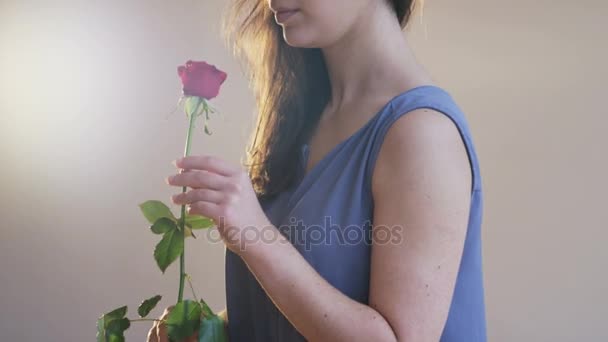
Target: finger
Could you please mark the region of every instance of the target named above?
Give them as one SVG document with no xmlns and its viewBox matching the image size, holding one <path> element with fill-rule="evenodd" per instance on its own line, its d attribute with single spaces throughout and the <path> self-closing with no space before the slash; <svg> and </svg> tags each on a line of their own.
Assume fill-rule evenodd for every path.
<svg viewBox="0 0 608 342">
<path fill-rule="evenodd" d="M 166 325 L 163 323 L 162 323 L 157 326 L 157 330 L 158 342 L 169 342 L 168 338 Z"/>
<path fill-rule="evenodd" d="M 198 342 L 198 330 L 195 334 L 189 337 L 184 341 L 186 342 Z"/>
<path fill-rule="evenodd" d="M 223 193 L 219 191 L 210 189 L 202 188 L 204 189 L 193 189 L 184 193 L 180 193 L 176 194 L 171 197 L 171 201 L 175 204 L 181 205 L 186 204 L 190 204 L 199 201 L 203 201 L 215 203 L 220 203 L 225 197 Z"/>
<path fill-rule="evenodd" d="M 158 342 L 157 329 L 157 323 L 155 320 L 155 322 L 151 328 L 148 332 L 147 337 L 147 342 Z"/>
<path fill-rule="evenodd" d="M 174 307 L 174 305 L 172 305 L 168 307 L 163 311 L 163 313 L 159 319 L 162 321 L 163 320 L 165 320 L 170 313 L 171 311 Z"/>
<path fill-rule="evenodd" d="M 223 175 L 204 170 L 192 170 L 194 171 L 176 174 L 166 178 L 167 184 L 175 186 L 187 186 L 193 188 L 209 188 L 215 190 L 221 190 L 231 185 L 231 179 Z"/>
<path fill-rule="evenodd" d="M 199 215 L 212 218 L 216 218 L 222 216 L 221 211 L 221 206 L 215 203 L 203 201 L 198 201 L 191 204 L 187 205 L 186 209 L 187 209 L 188 214 L 195 215 Z"/>
<path fill-rule="evenodd" d="M 175 165 L 180 168 L 205 170 L 220 174 L 226 176 L 230 176 L 234 175 L 237 171 L 241 170 L 223 159 L 215 156 L 209 155 L 196 155 L 194 156 L 188 156 L 180 158 L 176 160 Z"/>
<path fill-rule="evenodd" d="M 155 329 L 155 333 L 157 337 L 157 341 L 155 342 L 169 342 L 168 339 L 167 330 L 166 326 L 162 321 L 166 320 L 171 311 L 174 307 L 174 305 L 172 305 L 164 309 L 163 313 L 159 319 L 156 323 Z"/>
<path fill-rule="evenodd" d="M 162 322 L 158 324 L 156 328 L 156 333 L 158 337 L 158 342 L 169 342 L 168 337 L 166 324 L 163 322 Z"/>
</svg>

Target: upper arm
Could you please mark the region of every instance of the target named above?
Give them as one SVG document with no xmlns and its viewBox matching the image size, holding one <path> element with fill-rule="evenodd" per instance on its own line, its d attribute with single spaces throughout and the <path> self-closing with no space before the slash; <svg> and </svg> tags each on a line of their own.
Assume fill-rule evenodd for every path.
<svg viewBox="0 0 608 342">
<path fill-rule="evenodd" d="M 468 224 L 471 194 L 471 170 L 465 146 L 457 127 L 445 114 L 427 108 L 416 110 L 401 116 L 393 123 L 384 138 L 372 175 L 372 192 L 374 200 L 373 236 L 383 237 L 387 227 L 391 231 L 390 239 L 374 239 L 372 247 L 369 304 L 387 319 L 399 341 L 439 341 L 446 320 L 458 271 Z"/>
</svg>

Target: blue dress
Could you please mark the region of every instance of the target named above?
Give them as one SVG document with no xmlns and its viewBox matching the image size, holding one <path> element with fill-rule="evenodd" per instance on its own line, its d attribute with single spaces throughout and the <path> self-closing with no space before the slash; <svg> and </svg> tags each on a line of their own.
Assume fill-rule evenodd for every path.
<svg viewBox="0 0 608 342">
<path fill-rule="evenodd" d="M 394 97 L 359 130 L 336 146 L 305 175 L 308 156 L 308 145 L 302 145 L 301 164 L 298 180 L 292 187 L 267 201 L 261 201 L 261 205 L 270 220 L 325 280 L 354 300 L 368 305 L 371 240 L 370 234 L 374 203 L 371 193 L 371 172 L 388 129 L 397 118 L 419 108 L 429 108 L 447 115 L 458 128 L 468 153 L 473 177 L 469 223 L 462 257 L 449 313 L 441 338 L 442 342 L 486 342 L 486 326 L 482 269 L 481 228 L 483 202 L 479 166 L 471 135 L 464 115 L 448 92 L 435 85 L 423 85 L 408 90 Z M 275 306 L 240 257 L 226 249 L 225 272 L 227 304 L 230 342 L 259 341 L 306 341 L 303 337 Z"/>
</svg>

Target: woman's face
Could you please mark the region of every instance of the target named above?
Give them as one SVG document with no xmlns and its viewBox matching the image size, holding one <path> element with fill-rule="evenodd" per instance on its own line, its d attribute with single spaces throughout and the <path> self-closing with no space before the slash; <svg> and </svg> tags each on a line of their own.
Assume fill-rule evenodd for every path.
<svg viewBox="0 0 608 342">
<path fill-rule="evenodd" d="M 371 5 L 383 0 L 267 0 L 270 9 L 274 12 L 275 20 L 283 29 L 283 37 L 288 44 L 295 47 L 320 48 L 331 45 L 338 40 L 358 22 L 365 18 L 366 13 L 370 13 Z"/>
</svg>

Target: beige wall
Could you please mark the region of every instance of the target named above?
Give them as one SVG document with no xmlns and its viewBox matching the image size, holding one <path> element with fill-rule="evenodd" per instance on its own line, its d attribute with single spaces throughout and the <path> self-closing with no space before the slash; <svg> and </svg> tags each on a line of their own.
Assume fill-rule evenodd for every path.
<svg viewBox="0 0 608 342">
<path fill-rule="evenodd" d="M 218 38 L 218 19 L 223 1 L 14 1 L 0 0 L 0 138 L 1 144 L 0 341 L 93 341 L 96 320 L 100 312 L 129 303 L 131 318 L 139 301 L 152 294 L 165 294 L 164 306 L 176 300 L 177 264 L 162 277 L 151 257 L 156 237 L 149 233 L 136 205 L 146 199 L 166 200 L 177 191 L 162 180 L 175 170 L 169 162 L 182 153 L 186 122 L 180 111 L 167 119 L 180 92 L 175 67 L 188 58 L 211 60 L 230 74 L 221 96 L 214 102 L 226 120 L 213 119 L 214 136 L 196 135 L 193 153 L 215 153 L 237 164 L 242 156 L 252 120 L 252 98 L 234 60 Z M 608 74 L 608 6 L 605 1 L 470 1 L 428 0 L 422 23 L 418 17 L 410 35 L 421 59 L 467 113 L 480 158 L 485 195 L 484 254 L 488 328 L 491 341 L 608 341 L 605 319 L 608 315 L 608 253 L 604 247 L 608 236 L 608 211 L 605 207 L 608 188 L 606 81 Z M 187 267 L 197 288 L 217 311 L 224 307 L 223 246 L 199 240 L 187 244 Z M 148 324 L 135 324 L 129 331 L 128 340 L 143 340 Z"/>
</svg>

